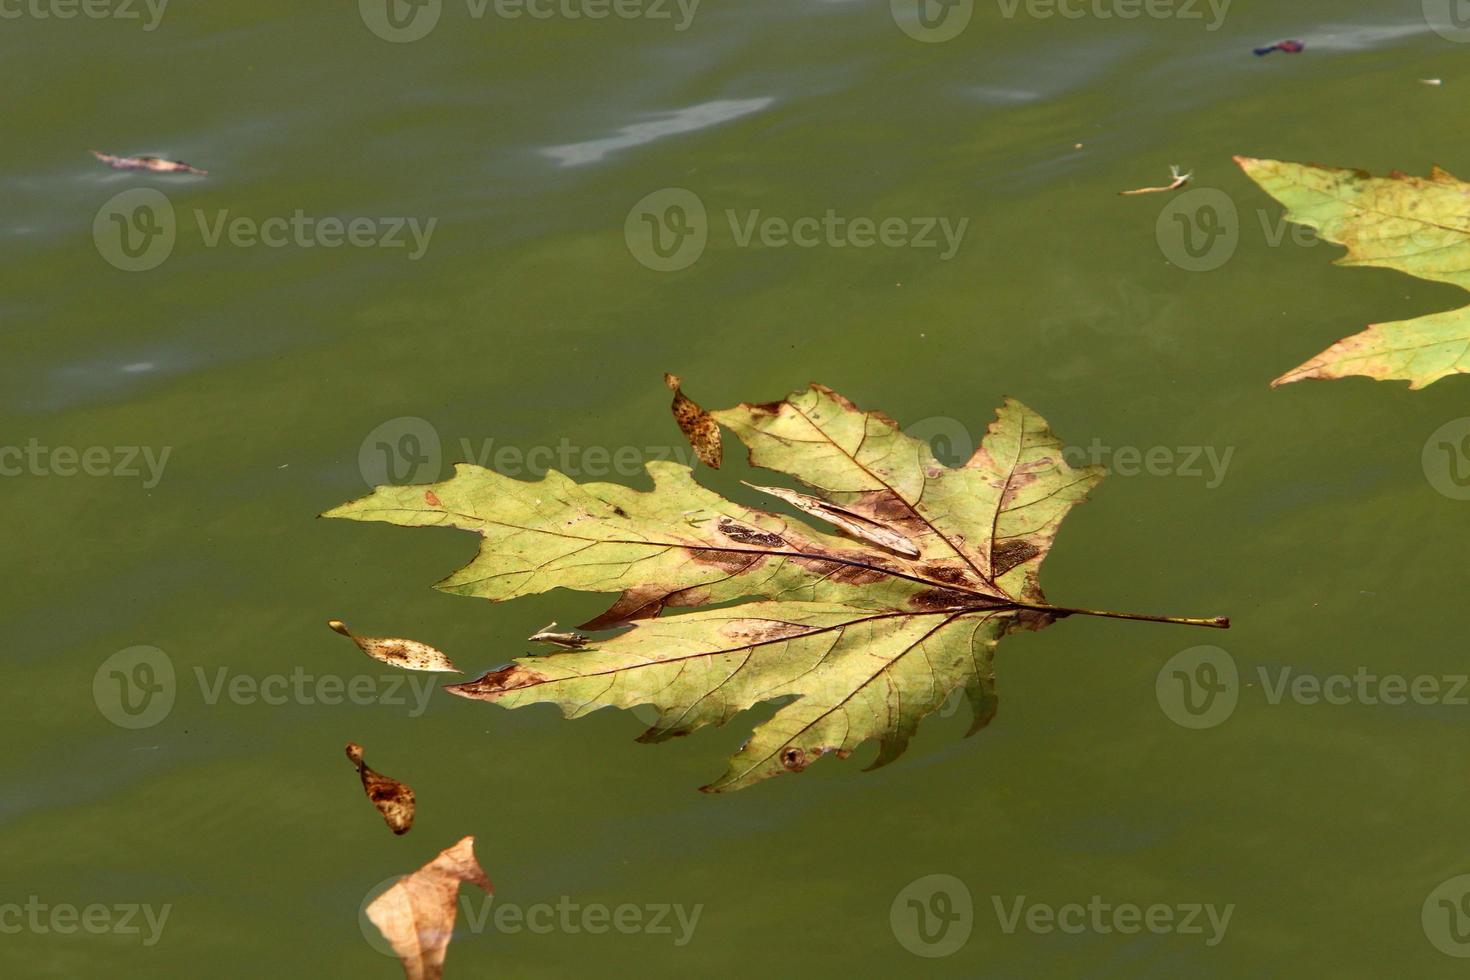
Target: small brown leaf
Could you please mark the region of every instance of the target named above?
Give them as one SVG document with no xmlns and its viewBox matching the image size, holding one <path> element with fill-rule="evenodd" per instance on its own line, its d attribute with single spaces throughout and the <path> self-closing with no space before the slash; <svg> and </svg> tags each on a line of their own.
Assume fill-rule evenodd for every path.
<svg viewBox="0 0 1470 980">
<path fill-rule="evenodd" d="M 388 664 L 410 670 L 429 672 L 460 672 L 444 653 L 433 647 L 418 641 L 399 638 L 360 637 L 351 633 L 345 623 L 332 619 L 328 624 L 332 630 L 353 640 L 362 651 L 371 657 Z"/>
<path fill-rule="evenodd" d="M 185 173 L 199 175 L 207 175 L 208 171 L 201 169 L 180 161 L 174 161 L 152 156 L 121 157 L 90 150 L 97 159 L 116 169 L 131 170 L 145 170 L 156 173 Z"/>
<path fill-rule="evenodd" d="M 401 960 L 407 980 L 436 980 L 442 976 L 447 948 L 453 934 L 459 888 L 462 882 L 471 882 L 493 896 L 493 886 L 473 854 L 474 836 L 466 836 L 416 871 L 402 878 L 367 906 L 366 914 L 387 940 Z"/>
<path fill-rule="evenodd" d="M 366 794 L 378 810 L 395 835 L 405 834 L 411 829 L 416 809 L 414 792 L 410 787 L 399 781 L 376 772 L 365 764 L 362 746 L 349 742 L 346 747 L 347 757 L 356 765 Z"/>
<path fill-rule="evenodd" d="M 921 553 L 919 548 L 907 537 L 891 527 L 812 496 L 780 488 L 759 486 L 743 482 L 747 487 L 775 496 L 801 511 L 832 524 L 852 536 L 911 558 L 918 558 Z"/>
<path fill-rule="evenodd" d="M 722 451 L 721 436 L 718 425 L 708 413 L 682 393 L 680 377 L 665 373 L 665 384 L 674 392 L 672 411 L 676 421 L 700 459 L 712 468 L 719 469 L 722 462 Z"/>
</svg>

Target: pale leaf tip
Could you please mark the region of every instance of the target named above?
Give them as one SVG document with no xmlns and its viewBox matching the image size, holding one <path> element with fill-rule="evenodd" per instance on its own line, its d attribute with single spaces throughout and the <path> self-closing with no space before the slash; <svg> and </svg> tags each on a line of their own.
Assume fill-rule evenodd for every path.
<svg viewBox="0 0 1470 980">
<path fill-rule="evenodd" d="M 352 634 L 344 622 L 336 619 L 328 620 L 328 625 L 330 629 L 339 634 L 347 637 L 352 638 Z"/>
</svg>

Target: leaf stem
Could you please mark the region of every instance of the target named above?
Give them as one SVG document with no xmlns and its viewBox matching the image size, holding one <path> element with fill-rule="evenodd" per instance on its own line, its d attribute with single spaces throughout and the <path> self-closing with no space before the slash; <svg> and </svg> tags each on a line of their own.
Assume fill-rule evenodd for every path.
<svg viewBox="0 0 1470 980">
<path fill-rule="evenodd" d="M 1145 614 L 1040 605 L 1020 604 L 1025 607 L 1053 613 L 1061 617 L 1072 615 L 1084 615 L 1117 619 L 1165 623 L 1223 629 L 1227 629 L 1231 626 L 1228 617 L 1199 618 L 1163 616 Z"/>
</svg>

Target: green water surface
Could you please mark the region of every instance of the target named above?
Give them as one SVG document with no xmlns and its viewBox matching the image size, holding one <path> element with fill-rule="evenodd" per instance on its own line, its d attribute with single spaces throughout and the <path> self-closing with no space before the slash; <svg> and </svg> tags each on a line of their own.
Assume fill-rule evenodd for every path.
<svg viewBox="0 0 1470 980">
<path fill-rule="evenodd" d="M 53 454 L 0 478 L 5 665 L 0 843 L 0 973 L 8 977 L 395 977 L 399 967 L 364 938 L 358 910 L 372 889 L 471 833 L 497 897 L 550 929 L 461 916 L 448 976 L 1448 977 L 1464 974 L 1470 915 L 1454 877 L 1470 872 L 1470 691 L 1451 694 L 1467 667 L 1465 459 L 1440 453 L 1436 431 L 1470 414 L 1470 379 L 1418 391 L 1362 379 L 1268 388 L 1271 379 L 1361 326 L 1458 306 L 1460 292 L 1387 271 L 1332 267 L 1338 248 L 1291 236 L 1276 206 L 1231 164 L 1232 153 L 1385 169 L 1470 171 L 1464 109 L 1470 34 L 1431 30 L 1419 0 L 1248 0 L 1129 19 L 1089 2 L 1078 17 L 984 0 L 954 38 L 915 40 L 877 0 L 704 0 L 691 17 L 511 17 L 444 0 L 437 25 L 414 41 L 380 38 L 353 3 L 169 3 L 160 20 L 39 16 L 29 0 L 0 19 L 4 154 L 0 167 L 0 446 Z M 325 619 L 436 643 L 474 674 L 525 653 L 535 628 L 590 618 L 606 598 L 560 591 L 499 606 L 430 589 L 474 553 L 471 536 L 315 519 L 392 464 L 395 478 L 435 480 L 468 455 L 530 479 L 545 466 L 641 486 L 636 460 L 683 450 L 660 378 L 669 369 L 709 406 L 774 399 L 815 379 L 910 424 L 951 455 L 978 436 L 1005 394 L 1034 406 L 1079 453 L 1100 452 L 1116 471 L 1066 522 L 1041 578 L 1055 603 L 1234 619 L 1230 632 L 1075 617 L 1001 646 L 997 720 L 969 741 L 967 708 L 929 720 L 899 763 L 862 774 L 865 752 L 728 796 L 700 795 L 753 719 L 653 747 L 633 743 L 644 724 L 615 710 L 568 723 L 547 705 L 511 712 L 406 685 L 324 628 Z M 213 228 L 297 216 L 433 226 L 423 250 L 286 238 L 280 248 Z M 419 793 L 417 826 L 395 839 L 372 814 L 341 751 L 348 739 Z M 1423 698 L 1277 696 L 1282 677 L 1429 677 L 1439 693 Z M 1044 914 L 1071 906 L 1166 906 L 1175 926 L 1122 932 L 1112 911 L 1048 928 Z M 139 252 L 152 217 L 119 193 L 150 188 L 165 195 L 176 239 L 164 259 Z M 89 148 L 189 160 L 208 177 L 113 172 L 87 155 Z M 1231 686 L 1235 710 L 1200 720 L 1178 705 L 1185 679 Z M 1120 189 L 1166 182 L 1171 163 L 1195 174 L 1185 193 L 1120 198 Z M 1176 928 L 1194 904 L 1231 915 L 1223 932 Z M 93 905 L 105 927 L 62 932 L 51 914 Z M 806 229 L 805 245 L 742 230 L 771 217 Z M 895 244 L 855 242 L 852 219 L 889 224 Z M 701 478 L 745 501 L 740 465 Z M 1250 48 L 1290 36 L 1308 50 L 1256 59 Z M 150 676 L 118 652 L 152 646 Z M 640 924 L 593 930 L 624 905 Z M 172 707 L 147 698 L 171 677 Z"/>
</svg>

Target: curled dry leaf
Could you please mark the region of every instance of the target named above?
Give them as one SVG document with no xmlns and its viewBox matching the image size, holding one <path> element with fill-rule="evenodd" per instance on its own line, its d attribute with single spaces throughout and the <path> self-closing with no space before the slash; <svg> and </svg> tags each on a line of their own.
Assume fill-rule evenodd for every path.
<svg viewBox="0 0 1470 980">
<path fill-rule="evenodd" d="M 682 393 L 680 377 L 666 373 L 664 377 L 665 383 L 674 393 L 672 411 L 677 423 L 700 459 L 711 468 L 718 469 L 722 462 L 722 445 L 719 427 L 707 412 Z"/>
<path fill-rule="evenodd" d="M 363 747 L 350 741 L 346 746 L 346 755 L 356 766 L 366 795 L 379 811 L 387 825 L 395 835 L 406 834 L 411 828 L 415 814 L 415 798 L 413 790 L 406 784 L 377 772 L 365 764 Z"/>
<path fill-rule="evenodd" d="M 357 637 L 341 620 L 330 620 L 328 624 L 333 631 L 349 638 L 370 657 L 391 665 L 410 670 L 429 672 L 460 672 L 443 652 L 422 642 L 403 638 Z"/>
<path fill-rule="evenodd" d="M 799 510 L 833 525 L 852 536 L 911 558 L 918 558 L 921 553 L 911 540 L 890 526 L 851 511 L 841 508 L 815 497 L 781 488 L 759 486 L 742 481 L 746 487 L 777 497 Z"/>
<path fill-rule="evenodd" d="M 174 161 L 152 156 L 116 156 L 92 150 L 90 151 L 96 158 L 114 169 L 131 170 L 144 170 L 155 173 L 183 173 L 199 175 L 207 175 L 208 171 L 201 169 L 180 161 Z"/>
<path fill-rule="evenodd" d="M 474 856 L 474 836 L 466 836 L 416 871 L 402 878 L 367 906 L 366 914 L 399 956 L 408 980 L 435 980 L 442 977 L 447 947 L 453 934 L 460 883 L 476 884 L 488 894 L 493 894 L 493 886 Z"/>
<path fill-rule="evenodd" d="M 827 520 L 839 512 L 902 536 L 910 548 L 898 551 L 816 530 L 799 519 L 733 503 L 696 483 L 689 467 L 665 460 L 647 464 L 654 488 L 646 492 L 606 483 L 578 483 L 554 470 L 530 483 L 467 464 L 432 489 L 445 507 L 426 507 L 423 487 L 384 486 L 326 516 L 416 526 L 452 526 L 479 534 L 481 547 L 473 561 L 438 587 L 496 601 L 563 588 L 620 595 L 591 628 L 636 625 L 590 648 L 527 658 L 446 690 L 512 708 L 549 701 L 573 718 L 607 707 L 653 706 L 660 714 L 641 740 L 659 741 L 727 722 L 763 701 L 780 704 L 705 790 L 728 791 L 804 768 L 826 754 L 845 757 L 867 740 L 878 741 L 877 766 L 899 757 L 921 723 L 959 689 L 969 696 L 977 730 L 995 714 L 994 651 L 1007 635 L 1080 614 L 1226 628 L 1228 621 L 1103 612 L 1050 604 L 1038 573 L 1065 516 L 1104 475 L 1099 467 L 1073 468 L 1044 418 L 1014 399 L 1004 401 L 975 455 L 961 467 L 949 467 L 882 412 L 864 411 L 829 388 L 816 385 L 778 402 L 747 404 L 705 413 L 747 445 L 753 465 L 784 473 L 811 489 L 810 506 Z M 698 611 L 659 616 L 661 609 L 694 606 Z"/>
</svg>

